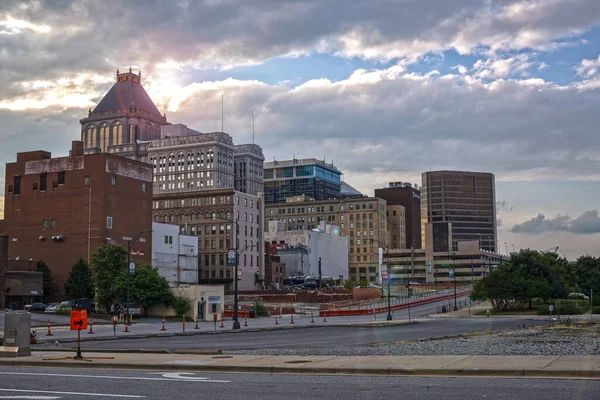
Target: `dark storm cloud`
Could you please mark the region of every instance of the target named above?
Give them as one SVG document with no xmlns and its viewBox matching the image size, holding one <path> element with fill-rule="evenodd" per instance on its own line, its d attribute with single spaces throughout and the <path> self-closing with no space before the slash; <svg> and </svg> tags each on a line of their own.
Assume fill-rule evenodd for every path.
<svg viewBox="0 0 600 400">
<path fill-rule="evenodd" d="M 510 232 L 517 233 L 538 234 L 561 231 L 577 234 L 589 234 L 600 233 L 600 220 L 597 210 L 590 210 L 585 212 L 574 220 L 567 216 L 558 216 L 548 220 L 542 213 L 533 218 L 520 224 L 514 225 Z"/>
</svg>

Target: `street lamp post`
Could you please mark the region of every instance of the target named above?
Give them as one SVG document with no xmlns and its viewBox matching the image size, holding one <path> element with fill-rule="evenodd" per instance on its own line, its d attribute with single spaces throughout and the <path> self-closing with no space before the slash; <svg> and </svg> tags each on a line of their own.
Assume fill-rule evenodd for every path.
<svg viewBox="0 0 600 400">
<path fill-rule="evenodd" d="M 385 256 L 386 264 L 388 269 L 387 271 L 388 279 L 387 277 L 388 297 L 388 311 L 387 320 L 390 321 L 394 318 L 392 318 L 391 309 L 391 302 L 390 281 L 391 281 L 390 266 L 388 265 L 389 261 L 388 247 L 379 241 L 374 239 L 369 239 L 371 243 L 375 242 L 376 243 L 383 248 L 385 252 Z"/>
<path fill-rule="evenodd" d="M 246 250 L 250 248 L 255 247 L 255 245 L 246 246 L 246 247 L 240 250 L 238 244 L 238 232 L 239 224 L 237 218 L 235 220 L 213 214 L 211 219 L 218 219 L 226 221 L 232 223 L 235 235 L 234 238 L 234 249 L 235 256 L 234 267 L 235 269 L 233 274 L 234 286 L 234 302 L 233 321 L 233 325 L 232 329 L 236 330 L 241 329 L 240 323 L 238 317 L 239 292 L 238 285 L 238 277 L 239 255 Z M 258 251 L 259 248 L 257 242 L 256 247 Z"/>
<path fill-rule="evenodd" d="M 131 325 L 131 319 L 129 311 L 130 305 L 130 277 L 135 271 L 135 263 L 132 269 L 130 257 L 131 253 L 131 249 L 138 239 L 142 242 L 145 242 L 145 239 L 140 237 L 144 234 L 148 232 L 152 232 L 152 230 L 147 230 L 137 233 L 133 238 L 129 237 L 123 237 L 123 240 L 126 240 L 128 242 L 127 255 L 127 266 L 128 270 L 127 277 L 127 286 L 126 309 L 127 310 L 126 317 L 127 325 Z"/>
<path fill-rule="evenodd" d="M 456 273 L 455 254 L 453 249 L 452 253 L 453 265 L 453 272 L 454 292 L 454 311 L 458 311 L 457 302 L 457 296 L 456 277 Z"/>
</svg>

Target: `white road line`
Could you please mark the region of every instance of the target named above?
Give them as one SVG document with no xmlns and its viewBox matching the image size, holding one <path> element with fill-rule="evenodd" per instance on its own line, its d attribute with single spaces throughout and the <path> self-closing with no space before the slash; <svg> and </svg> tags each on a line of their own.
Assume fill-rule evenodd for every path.
<svg viewBox="0 0 600 400">
<path fill-rule="evenodd" d="M 39 400 L 54 400 L 61 399 L 61 397 L 41 396 L 0 396 L 0 399 L 4 400 L 7 399 L 20 399 Z"/>
<path fill-rule="evenodd" d="M 50 391 L 18 389 L 0 389 L 0 391 L 9 392 L 32 393 L 58 394 L 67 395 L 87 396 L 100 397 L 109 397 L 130 398 L 145 398 L 145 396 L 131 395 L 110 394 L 92 393 L 70 392 L 54 391 Z"/>
<path fill-rule="evenodd" d="M 167 381 L 188 382 L 198 382 L 221 383 L 230 383 L 230 381 L 222 380 L 212 380 L 207 378 L 193 377 L 186 377 L 180 376 L 176 378 L 175 376 L 171 377 L 165 377 L 161 378 L 157 377 L 142 377 L 120 376 L 89 375 L 63 374 L 35 373 L 35 376 L 67 377 L 85 378 L 108 379 L 133 380 Z M 0 375 L 25 375 L 32 376 L 32 373 L 6 372 L 0 372 Z M 163 376 L 169 375 L 169 373 L 162 372 Z"/>
</svg>

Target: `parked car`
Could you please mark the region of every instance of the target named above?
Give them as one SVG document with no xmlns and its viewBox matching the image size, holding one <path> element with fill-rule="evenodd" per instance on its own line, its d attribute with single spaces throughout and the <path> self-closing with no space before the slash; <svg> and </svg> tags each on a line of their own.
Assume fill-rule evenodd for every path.
<svg viewBox="0 0 600 400">
<path fill-rule="evenodd" d="M 47 306 L 44 312 L 47 313 L 54 313 L 56 312 L 58 307 L 59 307 L 60 303 L 52 303 L 48 305 Z"/>
<path fill-rule="evenodd" d="M 32 312 L 44 312 L 46 307 L 46 305 L 42 303 L 34 303 L 30 305 L 25 305 L 24 309 L 29 311 Z"/>
<path fill-rule="evenodd" d="M 80 298 L 82 299 L 77 299 L 69 301 L 70 308 L 73 309 L 86 310 L 88 314 L 95 312 L 95 303 L 93 299 L 85 298 Z"/>
</svg>

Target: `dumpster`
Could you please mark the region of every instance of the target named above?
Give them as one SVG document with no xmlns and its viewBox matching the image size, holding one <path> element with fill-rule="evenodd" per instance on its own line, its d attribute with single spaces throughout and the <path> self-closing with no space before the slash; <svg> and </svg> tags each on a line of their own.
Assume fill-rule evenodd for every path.
<svg viewBox="0 0 600 400">
<path fill-rule="evenodd" d="M 256 316 L 256 311 L 254 309 L 250 309 L 252 310 L 249 310 L 249 318 L 255 318 Z"/>
<path fill-rule="evenodd" d="M 442 306 L 441 308 L 441 312 L 444 313 L 448 312 L 447 311 L 447 310 L 446 306 Z"/>
</svg>

